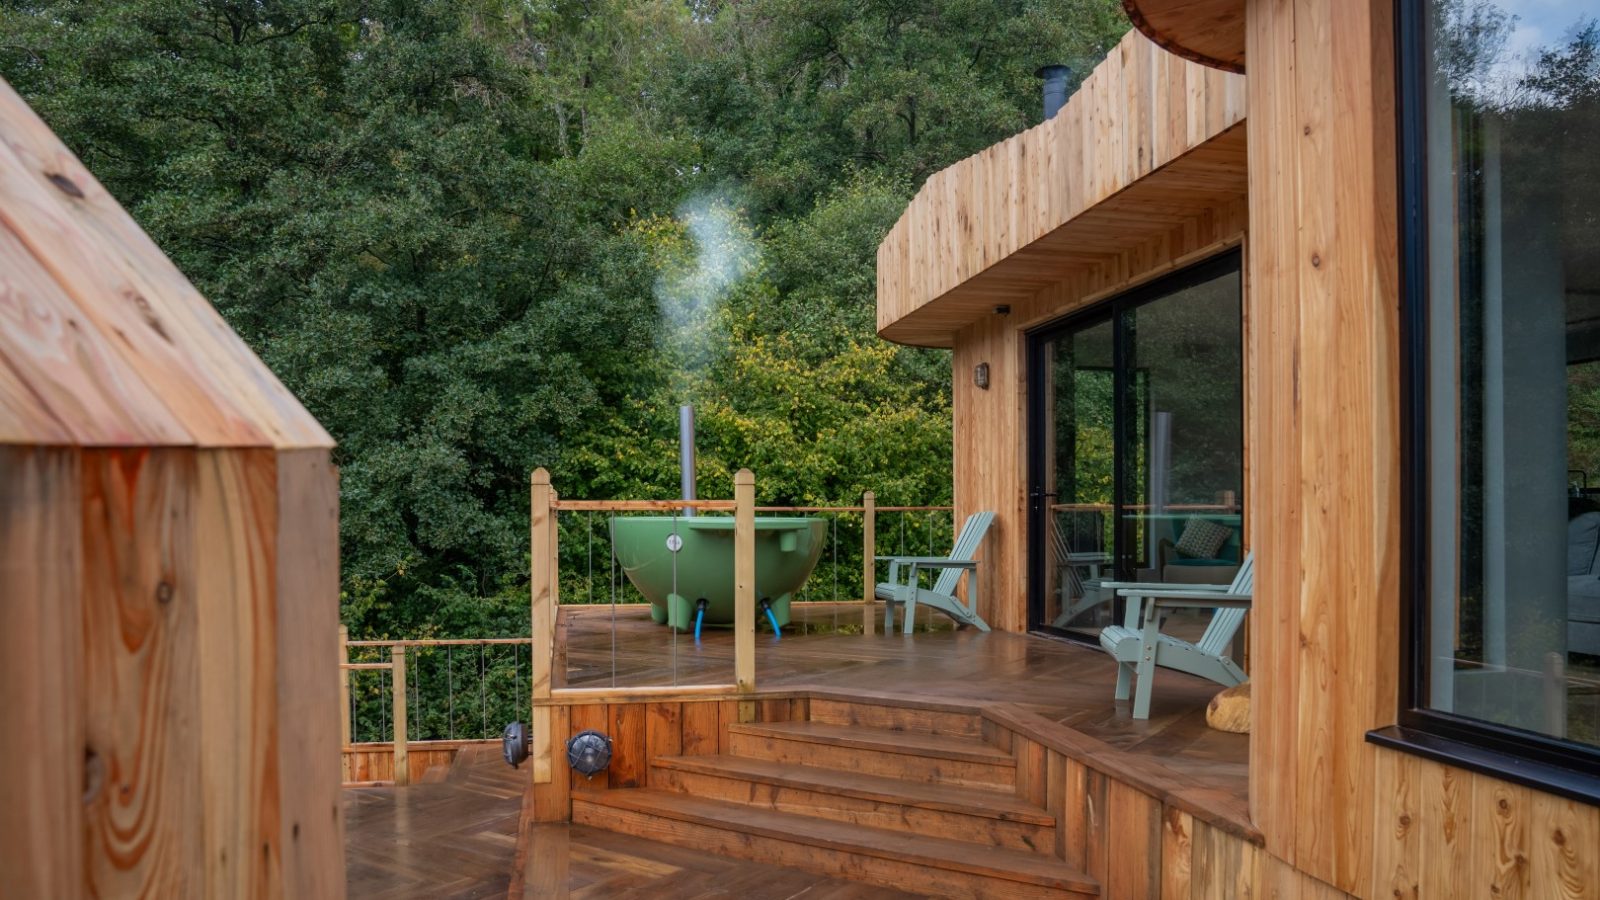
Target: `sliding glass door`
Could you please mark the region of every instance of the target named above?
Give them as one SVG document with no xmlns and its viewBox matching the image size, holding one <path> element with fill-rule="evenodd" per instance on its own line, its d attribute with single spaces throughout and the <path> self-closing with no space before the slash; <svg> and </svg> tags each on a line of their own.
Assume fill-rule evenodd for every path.
<svg viewBox="0 0 1600 900">
<path fill-rule="evenodd" d="M 1226 584 L 1238 569 L 1243 534 L 1242 385 L 1239 254 L 1231 252 L 1035 332 L 1029 342 L 1030 617 L 1032 627 L 1090 639 L 1105 625 L 1121 619 L 1122 606 L 1102 583 L 1117 580 Z"/>
</svg>

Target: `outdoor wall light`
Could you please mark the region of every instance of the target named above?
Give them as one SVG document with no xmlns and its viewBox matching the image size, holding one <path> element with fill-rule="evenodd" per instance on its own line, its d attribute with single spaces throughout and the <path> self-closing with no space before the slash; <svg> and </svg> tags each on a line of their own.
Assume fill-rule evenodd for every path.
<svg viewBox="0 0 1600 900">
<path fill-rule="evenodd" d="M 977 364 L 974 371 L 974 384 L 979 388 L 985 390 L 989 389 L 990 383 L 990 368 L 988 362 Z"/>
<path fill-rule="evenodd" d="M 592 729 L 581 732 L 570 739 L 566 747 L 569 766 L 589 778 L 607 767 L 611 759 L 611 741 L 604 734 Z"/>
</svg>

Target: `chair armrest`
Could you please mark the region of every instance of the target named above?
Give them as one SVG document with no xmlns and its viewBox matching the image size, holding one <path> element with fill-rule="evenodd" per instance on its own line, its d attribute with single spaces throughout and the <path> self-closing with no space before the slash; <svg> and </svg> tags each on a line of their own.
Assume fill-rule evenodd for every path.
<svg viewBox="0 0 1600 900">
<path fill-rule="evenodd" d="M 977 560 L 962 561 L 958 560 L 952 560 L 947 557 L 927 556 L 878 556 L 874 559 L 880 562 L 886 561 L 907 564 L 915 563 L 920 567 L 926 567 L 941 564 L 949 566 L 977 566 Z"/>
<path fill-rule="evenodd" d="M 1225 584 L 1184 584 L 1181 589 L 1173 590 L 1176 584 L 1169 582 L 1126 582 L 1102 581 L 1100 585 L 1102 589 L 1122 591 L 1141 591 L 1143 597 L 1161 593 L 1183 593 L 1208 592 L 1225 593 L 1231 585 Z"/>
<path fill-rule="evenodd" d="M 938 558 L 902 558 L 901 562 L 912 564 L 919 568 L 957 568 L 975 570 L 979 562 L 975 560 L 954 560 Z"/>
<path fill-rule="evenodd" d="M 1150 600 L 1156 608 L 1250 608 L 1252 601 L 1252 595 L 1204 591 L 1164 591 L 1159 593 L 1137 590 L 1118 590 L 1118 596 L 1130 599 Z"/>
</svg>

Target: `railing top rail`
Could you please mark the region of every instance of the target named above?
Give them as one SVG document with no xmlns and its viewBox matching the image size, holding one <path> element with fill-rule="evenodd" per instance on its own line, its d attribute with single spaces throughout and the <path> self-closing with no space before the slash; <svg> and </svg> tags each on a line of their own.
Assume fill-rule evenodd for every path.
<svg viewBox="0 0 1600 900">
<path fill-rule="evenodd" d="M 440 646 L 484 645 L 528 644 L 532 641 L 530 637 L 513 637 L 509 638 L 425 639 L 393 639 L 351 640 L 346 643 L 350 647 L 375 647 L 394 646 L 417 647 Z"/>
<path fill-rule="evenodd" d="M 865 512 L 867 507 L 858 505 L 843 505 L 839 506 L 756 506 L 755 511 L 759 513 L 768 512 L 796 512 L 833 513 Z M 890 512 L 953 512 L 953 506 L 873 506 L 874 511 L 879 513 Z"/>
<path fill-rule="evenodd" d="M 720 500 L 558 500 L 551 502 L 551 509 L 562 512 L 586 511 L 595 512 L 671 512 L 684 509 L 693 509 L 699 511 L 732 512 L 735 508 L 734 501 Z M 755 512 L 861 513 L 867 509 L 864 505 L 809 506 L 774 506 L 755 506 Z M 947 505 L 914 505 L 886 506 L 874 506 L 875 512 L 951 512 L 955 507 Z"/>
<path fill-rule="evenodd" d="M 735 511 L 735 502 L 730 500 L 680 500 L 555 500 L 550 505 L 552 509 L 559 511 L 672 511 L 682 509 L 693 509 L 703 511 Z"/>
</svg>

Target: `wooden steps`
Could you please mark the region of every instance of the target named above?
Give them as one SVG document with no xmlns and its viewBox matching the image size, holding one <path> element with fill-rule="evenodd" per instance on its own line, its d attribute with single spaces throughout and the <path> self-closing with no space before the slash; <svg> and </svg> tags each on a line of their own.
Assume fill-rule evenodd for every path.
<svg viewBox="0 0 1600 900">
<path fill-rule="evenodd" d="M 648 788 L 573 791 L 572 821 L 717 854 L 772 863 L 932 895 L 959 898 L 1101 896 L 1097 881 L 1056 857 L 1056 817 L 1019 795 L 1016 760 L 1010 749 L 985 741 L 981 718 L 959 708 L 813 699 L 806 707 L 810 720 L 727 725 L 722 754 L 660 756 L 649 761 Z"/>
<path fill-rule="evenodd" d="M 718 756 L 664 757 L 653 762 L 652 785 L 705 799 L 725 800 L 763 808 L 876 827 L 903 828 L 917 834 L 953 837 L 1021 851 L 1050 852 L 1054 844 L 1055 822 L 1049 814 L 1007 792 L 865 776 L 851 772 L 738 757 Z"/>
<path fill-rule="evenodd" d="M 951 897 L 1061 897 L 1063 893 L 1099 897 L 1098 883 L 1060 861 L 1041 854 L 993 848 L 970 842 L 825 820 L 722 801 L 701 799 L 657 788 L 574 794 L 573 821 L 719 854 L 761 860 L 933 895 Z"/>
<path fill-rule="evenodd" d="M 977 738 L 851 726 L 806 721 L 766 724 L 729 724 L 729 746 L 734 755 L 924 782 L 1008 789 L 1015 787 L 1015 761 L 1012 755 Z"/>
</svg>

